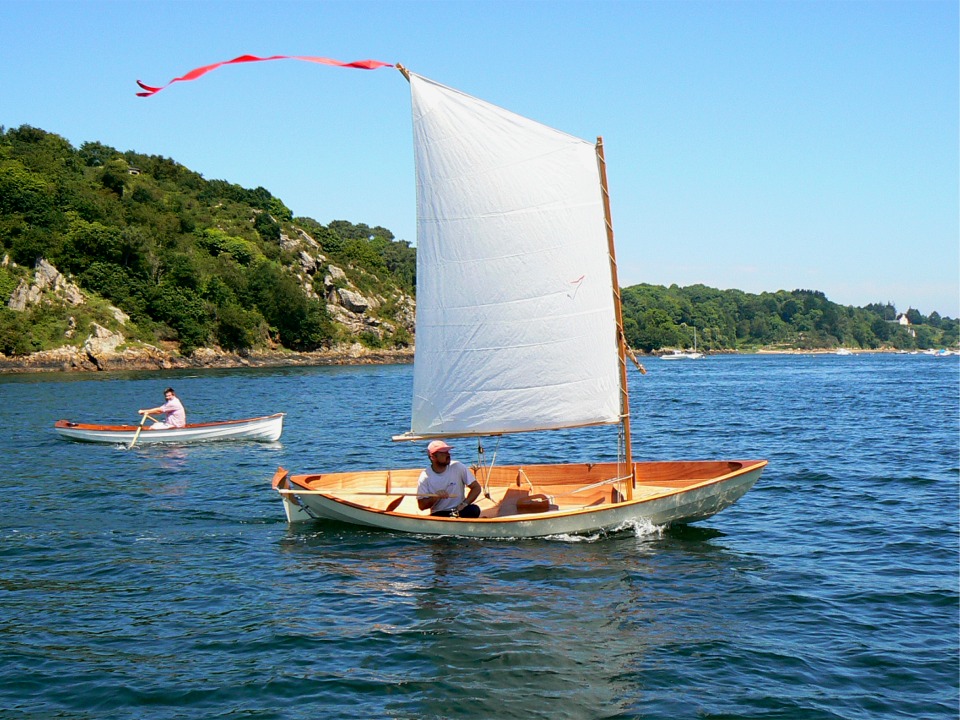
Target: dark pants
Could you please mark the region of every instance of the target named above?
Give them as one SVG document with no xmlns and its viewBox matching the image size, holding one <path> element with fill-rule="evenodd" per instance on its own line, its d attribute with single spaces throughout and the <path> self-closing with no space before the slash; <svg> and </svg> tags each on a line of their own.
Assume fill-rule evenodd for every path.
<svg viewBox="0 0 960 720">
<path fill-rule="evenodd" d="M 439 517 L 455 517 L 471 519 L 478 518 L 481 511 L 478 505 L 470 504 L 458 513 L 453 510 L 440 511 L 435 513 L 431 513 L 432 516 Z"/>
</svg>

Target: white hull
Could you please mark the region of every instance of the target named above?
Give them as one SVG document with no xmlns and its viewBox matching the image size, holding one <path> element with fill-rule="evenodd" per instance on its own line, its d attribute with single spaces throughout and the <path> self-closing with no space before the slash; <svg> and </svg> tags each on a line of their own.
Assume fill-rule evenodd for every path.
<svg viewBox="0 0 960 720">
<path fill-rule="evenodd" d="M 235 440 L 274 442 L 280 438 L 282 432 L 283 412 L 274 415 L 255 418 L 207 423 L 189 424 L 185 428 L 153 430 L 146 424 L 137 438 L 137 445 L 169 443 L 186 443 Z M 130 444 L 136 435 L 137 426 L 123 425 L 115 426 L 75 423 L 62 420 L 55 424 L 55 430 L 61 438 L 82 442 L 117 444 Z"/>
<path fill-rule="evenodd" d="M 622 529 L 644 521 L 659 526 L 691 523 L 708 518 L 733 504 L 756 483 L 767 461 L 732 462 L 637 463 L 639 477 L 643 477 L 645 465 L 655 466 L 662 476 L 669 466 L 683 467 L 688 476 L 697 465 L 713 468 L 724 466 L 730 471 L 706 478 L 687 477 L 667 478 L 638 483 L 632 500 L 606 501 L 603 493 L 609 494 L 610 486 L 573 500 L 576 491 L 566 493 L 561 505 L 551 504 L 550 511 L 534 514 L 517 514 L 515 499 L 506 516 L 499 516 L 507 503 L 502 496 L 511 489 L 492 490 L 492 500 L 481 500 L 482 516 L 476 520 L 434 517 L 415 510 L 415 499 L 410 497 L 405 512 L 396 501 L 414 493 L 402 491 L 376 493 L 345 489 L 317 490 L 334 476 L 290 476 L 281 469 L 274 478 L 274 485 L 283 498 L 287 518 L 290 523 L 315 520 L 329 520 L 399 532 L 479 538 L 529 538 L 569 534 L 589 534 Z M 561 489 L 534 485 L 529 490 L 548 494 Z M 365 496 L 383 496 L 377 508 Z M 334 483 L 347 486 L 346 474 L 340 474 Z M 397 509 L 388 510 L 393 503 Z"/>
<path fill-rule="evenodd" d="M 675 353 L 660 356 L 660 359 L 665 360 L 697 359 L 702 359 L 704 355 L 698 352 L 673 352 Z"/>
</svg>

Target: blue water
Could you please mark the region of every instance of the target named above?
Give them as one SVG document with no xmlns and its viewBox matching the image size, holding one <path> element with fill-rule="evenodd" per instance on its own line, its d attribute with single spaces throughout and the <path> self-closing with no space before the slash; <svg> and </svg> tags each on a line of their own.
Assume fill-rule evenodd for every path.
<svg viewBox="0 0 960 720">
<path fill-rule="evenodd" d="M 408 429 L 410 366 L 149 373 L 0 376 L 0 447 L 6 470 L 0 478 L 0 718 L 231 718 L 779 718 L 816 719 L 957 718 L 960 669 L 958 482 L 960 478 L 960 364 L 957 357 L 889 356 L 712 357 L 698 362 L 647 361 L 648 374 L 631 376 L 635 452 L 639 459 L 768 457 L 770 464 L 759 484 L 735 506 L 710 520 L 686 528 L 637 530 L 607 537 L 524 541 L 480 541 L 402 536 L 339 525 L 288 526 L 268 480 L 278 465 L 298 471 L 421 465 L 423 446 L 390 443 L 389 436 Z M 287 412 L 280 443 L 133 448 L 76 444 L 55 438 L 55 419 L 136 422 L 136 409 L 158 405 L 165 387 L 173 384 L 194 421 Z M 499 462 L 613 459 L 613 434 L 608 428 L 505 438 L 497 449 Z M 472 460 L 472 441 L 458 440 L 454 456 Z"/>
</svg>

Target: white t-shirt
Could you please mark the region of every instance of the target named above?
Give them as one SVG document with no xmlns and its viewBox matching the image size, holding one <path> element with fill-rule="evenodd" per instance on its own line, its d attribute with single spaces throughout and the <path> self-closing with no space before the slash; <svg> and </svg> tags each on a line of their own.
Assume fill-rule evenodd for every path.
<svg viewBox="0 0 960 720">
<path fill-rule="evenodd" d="M 455 460 L 451 460 L 450 465 L 441 473 L 435 472 L 431 466 L 422 471 L 419 477 L 417 489 L 418 494 L 433 494 L 444 493 L 453 496 L 449 498 L 442 498 L 430 509 L 431 513 L 454 509 L 464 500 L 466 487 L 477 481 L 467 466 Z"/>
</svg>

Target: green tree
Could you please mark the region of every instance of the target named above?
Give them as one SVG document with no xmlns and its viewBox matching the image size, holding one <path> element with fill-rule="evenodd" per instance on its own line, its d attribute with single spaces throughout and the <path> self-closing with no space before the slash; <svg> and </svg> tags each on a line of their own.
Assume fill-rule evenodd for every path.
<svg viewBox="0 0 960 720">
<path fill-rule="evenodd" d="M 279 242 L 281 234 L 281 229 L 279 224 L 267 213 L 261 213 L 256 216 L 254 224 L 256 230 L 264 241 L 275 242 Z"/>
<path fill-rule="evenodd" d="M 125 181 L 127 174 L 126 162 L 120 160 L 109 160 L 100 172 L 99 176 L 101 185 L 106 189 L 112 192 L 119 198 L 123 197 L 125 190 Z"/>
<path fill-rule="evenodd" d="M 644 312 L 637 324 L 636 334 L 632 337 L 627 337 L 628 345 L 648 353 L 665 347 L 677 346 L 679 338 L 677 329 L 668 313 L 660 309 L 652 309 Z"/>
<path fill-rule="evenodd" d="M 206 305 L 193 288 L 182 286 L 168 279 L 162 282 L 151 291 L 148 307 L 151 315 L 175 330 L 182 352 L 189 354 L 196 348 L 204 346 L 210 337 L 211 321 Z"/>
<path fill-rule="evenodd" d="M 306 351 L 315 350 L 328 345 L 334 335 L 332 322 L 324 306 L 317 301 L 307 298 L 297 281 L 274 262 L 264 261 L 252 268 L 248 286 L 249 296 L 268 324 L 275 329 L 282 344 L 293 349 Z"/>
<path fill-rule="evenodd" d="M 98 260 L 119 264 L 123 262 L 125 245 L 120 229 L 97 222 L 90 223 L 75 215 L 67 235 L 67 243 L 61 263 L 71 271 L 78 272 Z"/>
<path fill-rule="evenodd" d="M 6 215 L 11 214 L 21 215 L 29 223 L 47 224 L 52 208 L 52 198 L 49 192 L 47 183 L 42 175 L 28 170 L 18 161 L 8 161 L 0 164 L 0 214 Z"/>
<path fill-rule="evenodd" d="M 266 330 L 263 319 L 259 312 L 245 310 L 235 303 L 228 303 L 217 307 L 216 316 L 216 328 L 215 333 L 218 344 L 224 349 L 246 353 L 262 340 Z"/>
<path fill-rule="evenodd" d="M 102 167 L 109 161 L 117 158 L 120 154 L 117 150 L 109 146 L 104 145 L 98 142 L 84 142 L 80 147 L 78 155 L 84 164 L 90 167 Z"/>
</svg>

